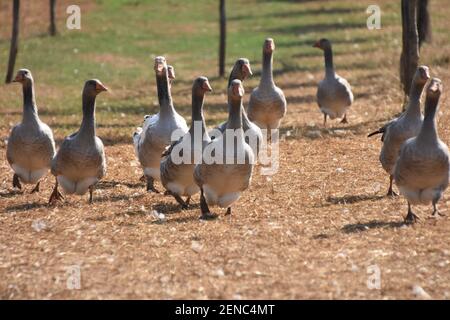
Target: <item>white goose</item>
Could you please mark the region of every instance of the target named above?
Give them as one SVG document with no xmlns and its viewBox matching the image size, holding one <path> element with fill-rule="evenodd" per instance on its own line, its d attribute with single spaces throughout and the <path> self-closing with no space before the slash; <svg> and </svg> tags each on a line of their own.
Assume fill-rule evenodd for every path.
<svg viewBox="0 0 450 320">
<path fill-rule="evenodd" d="M 254 123 L 250 121 L 244 108 L 243 107 L 242 112 L 243 129 L 245 134 L 245 139 L 246 143 L 250 145 L 253 151 L 256 157 L 261 149 L 261 144 L 263 140 L 263 135 L 261 129 Z M 228 89 L 231 84 L 233 80 L 237 79 L 243 82 L 248 76 L 252 74 L 251 68 L 248 59 L 240 58 L 235 63 L 232 70 L 231 70 L 228 82 Z M 219 125 L 216 129 L 222 134 L 224 133 L 227 126 L 227 120 Z M 215 139 L 216 137 L 215 130 L 211 132 L 210 131 L 211 139 Z"/>
<path fill-rule="evenodd" d="M 411 205 L 420 204 L 426 205 L 432 203 L 433 207 L 433 216 L 436 214 L 442 215 L 437 208 L 437 204 L 449 183 L 450 160 L 448 147 L 439 138 L 436 123 L 436 115 L 438 108 L 438 104 L 442 89 L 442 84 L 439 79 L 433 78 L 427 88 L 427 94 L 425 104 L 425 115 L 421 130 L 417 137 L 410 138 L 402 145 L 399 156 L 395 166 L 394 177 L 396 183 L 400 191 L 408 201 L 408 213 L 404 222 L 411 223 L 415 222 L 418 218 L 411 210 Z"/>
<path fill-rule="evenodd" d="M 195 160 L 198 155 L 201 159 L 203 148 L 211 141 L 206 130 L 206 126 L 203 114 L 203 105 L 206 92 L 212 91 L 209 81 L 206 77 L 198 77 L 194 82 L 192 88 L 192 114 L 191 125 L 188 133 L 170 147 L 170 151 L 168 151 L 168 155 L 161 163 L 160 167 L 162 184 L 167 189 L 168 193 L 172 195 L 183 208 L 188 207 L 191 196 L 201 191 L 195 182 L 193 175 L 195 167 Z M 175 152 L 181 152 L 174 146 L 180 146 L 182 149 L 182 155 L 176 154 L 183 159 L 187 158 L 186 153 L 190 155 L 187 163 L 179 163 L 181 159 L 175 159 Z M 195 140 L 197 136 L 202 137 L 202 144 Z M 181 196 L 188 196 L 187 200 L 184 202 Z"/>
<path fill-rule="evenodd" d="M 349 84 L 347 80 L 337 75 L 334 69 L 332 47 L 331 42 L 327 39 L 321 39 L 315 43 L 313 47 L 319 48 L 324 51 L 325 65 L 325 72 L 326 70 L 325 78 L 319 82 L 317 93 L 317 101 L 320 109 L 324 115 L 324 126 L 326 125 L 327 115 L 332 119 L 343 117 L 341 123 L 347 123 L 346 112 L 353 102 L 353 95 Z"/>
<path fill-rule="evenodd" d="M 263 47 L 263 55 L 262 74 L 259 86 L 252 91 L 249 102 L 248 109 L 248 118 L 262 129 L 278 129 L 282 118 L 285 116 L 287 109 L 287 103 L 283 92 L 280 88 L 276 86 L 273 80 L 273 73 L 272 69 L 273 61 L 273 53 L 275 49 L 275 45 L 273 39 L 269 38 L 265 40 Z"/>
<path fill-rule="evenodd" d="M 22 84 L 23 94 L 23 115 L 21 123 L 13 127 L 8 140 L 6 156 L 8 162 L 14 171 L 13 180 L 13 187 L 21 188 L 20 182 L 28 184 L 37 184 L 31 193 L 39 192 L 40 179 L 47 173 L 51 166 L 51 161 L 55 153 L 55 143 L 51 129 L 44 123 L 40 120 L 35 99 L 34 82 L 31 72 L 26 69 L 20 69 L 15 77 L 14 82 L 18 82 Z"/>
<path fill-rule="evenodd" d="M 420 101 L 424 86 L 430 77 L 428 67 L 424 66 L 420 66 L 416 71 L 412 82 L 410 91 L 409 102 L 405 112 L 399 117 L 389 122 L 384 126 L 376 131 L 368 135 L 368 137 L 378 134 L 382 134 L 381 140 L 383 143 L 379 158 L 383 168 L 389 175 L 390 180 L 387 196 L 397 196 L 392 187 L 394 166 L 398 156 L 401 145 L 408 139 L 415 136 L 419 133 L 422 126 L 423 118 L 420 108 Z"/>
<path fill-rule="evenodd" d="M 83 119 L 79 130 L 75 133 L 65 138 L 52 162 L 51 172 L 56 178 L 55 186 L 48 203 L 52 203 L 63 198 L 58 190 L 59 183 L 66 194 L 71 194 L 84 195 L 89 189 L 89 202 L 92 203 L 94 187 L 98 182 L 106 174 L 106 161 L 103 144 L 100 138 L 96 137 L 95 120 L 95 103 L 97 95 L 102 92 L 108 90 L 98 79 L 92 79 L 85 82 L 82 97 L 82 101 Z"/>
<path fill-rule="evenodd" d="M 147 191 L 159 192 L 154 188 L 154 180 L 160 180 L 160 167 L 161 155 L 164 151 L 171 143 L 172 133 L 177 130 L 184 134 L 188 131 L 188 128 L 185 119 L 175 111 L 172 100 L 170 89 L 168 66 L 164 57 L 156 57 L 154 67 L 156 75 L 158 97 L 160 108 L 159 113 L 151 116 L 146 119 L 142 128 L 138 128 L 133 137 L 135 150 L 147 180 Z"/>
<path fill-rule="evenodd" d="M 194 176 L 195 180 L 201 191 L 201 218 L 206 219 L 216 217 L 209 210 L 209 205 L 217 205 L 223 208 L 227 208 L 227 214 L 231 214 L 231 204 L 238 200 L 242 192 L 246 190 L 250 184 L 255 156 L 251 148 L 244 140 L 242 117 L 244 89 L 240 80 L 236 79 L 232 81 L 228 90 L 229 110 L 229 116 L 225 134 L 217 138 L 205 147 L 203 154 L 203 162 L 195 167 Z"/>
</svg>

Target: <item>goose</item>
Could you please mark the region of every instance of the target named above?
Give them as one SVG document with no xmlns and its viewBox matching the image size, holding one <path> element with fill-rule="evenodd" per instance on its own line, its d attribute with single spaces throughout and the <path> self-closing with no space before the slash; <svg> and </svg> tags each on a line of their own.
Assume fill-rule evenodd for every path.
<svg viewBox="0 0 450 320">
<path fill-rule="evenodd" d="M 246 143 L 248 143 L 251 147 L 256 157 L 261 149 L 261 144 L 263 139 L 263 135 L 261 129 L 254 123 L 250 121 L 244 108 L 242 109 L 243 131 L 244 129 Z M 248 76 L 253 74 L 251 70 L 250 63 L 248 59 L 244 58 L 239 58 L 235 63 L 232 70 L 231 70 L 228 82 L 228 87 L 230 86 L 233 80 L 237 79 L 243 82 Z M 216 138 L 217 133 L 223 134 L 227 127 L 227 120 L 214 129 L 210 134 L 212 140 Z"/>
<path fill-rule="evenodd" d="M 93 195 L 94 187 L 106 173 L 106 161 L 103 144 L 100 138 L 96 136 L 95 119 L 95 103 L 97 95 L 102 92 L 109 90 L 97 79 L 92 79 L 85 82 L 82 97 L 82 105 L 83 117 L 80 128 L 78 131 L 65 138 L 52 162 L 51 171 L 56 178 L 55 186 L 49 200 L 50 205 L 58 200 L 63 199 L 58 190 L 59 183 L 66 194 L 71 194 L 84 195 L 89 189 L 89 203 L 93 203 Z"/>
<path fill-rule="evenodd" d="M 433 216 L 437 215 L 442 215 L 437 208 L 437 204 L 449 183 L 450 158 L 447 145 L 440 140 L 437 130 L 436 121 L 436 115 L 438 108 L 438 104 L 442 89 L 442 83 L 440 79 L 433 78 L 427 88 L 426 92 L 425 111 L 425 115 L 421 129 L 417 136 L 409 139 L 401 146 L 399 157 L 394 168 L 394 179 L 400 191 L 405 197 L 408 203 L 408 212 L 404 222 L 409 223 L 414 223 L 419 218 L 411 211 L 411 205 L 421 204 L 426 205 L 432 203 L 433 207 Z"/>
<path fill-rule="evenodd" d="M 170 83 L 168 67 L 164 57 L 160 56 L 155 58 L 154 70 L 156 74 L 157 90 L 160 109 L 159 113 L 146 118 L 142 128 L 137 128 L 133 136 L 135 151 L 142 167 L 147 181 L 147 191 L 159 192 L 154 186 L 154 180 L 160 180 L 160 167 L 161 155 L 164 151 L 171 143 L 172 133 L 176 130 L 184 134 L 188 131 L 188 128 L 185 119 L 177 113 L 173 105 L 170 89 Z"/>
<path fill-rule="evenodd" d="M 23 111 L 22 122 L 13 127 L 8 140 L 6 155 L 7 160 L 14 172 L 13 177 L 13 187 L 22 188 L 21 183 L 30 184 L 36 184 L 31 193 L 39 192 L 40 183 L 40 179 L 47 173 L 51 166 L 51 161 L 55 153 L 55 144 L 52 131 L 45 123 L 40 120 L 35 99 L 34 82 L 33 77 L 30 71 L 26 69 L 20 69 L 13 81 L 22 84 L 23 94 Z"/>
<path fill-rule="evenodd" d="M 348 123 L 346 115 L 348 109 L 353 102 L 353 94 L 350 86 L 347 80 L 337 75 L 334 69 L 332 47 L 330 40 L 326 39 L 321 39 L 312 46 L 318 48 L 324 51 L 325 65 L 325 78 L 319 82 L 317 93 L 317 102 L 321 111 L 324 115 L 324 126 L 326 126 L 327 116 L 331 119 L 339 118 L 343 117 L 341 123 Z"/>
<path fill-rule="evenodd" d="M 410 93 L 409 102 L 405 112 L 399 117 L 392 120 L 376 131 L 368 135 L 368 137 L 378 134 L 382 134 L 381 139 L 383 143 L 379 158 L 383 168 L 389 175 L 389 187 L 387 196 L 398 196 L 393 190 L 393 174 L 395 163 L 397 159 L 401 145 L 408 139 L 416 136 L 419 132 L 422 126 L 423 117 L 420 108 L 420 101 L 423 90 L 424 87 L 430 77 L 429 72 L 429 68 L 426 66 L 419 66 L 417 69 L 412 81 Z"/>
<path fill-rule="evenodd" d="M 242 115 L 244 89 L 240 80 L 236 79 L 232 81 L 228 91 L 229 115 L 225 134 L 222 135 L 214 140 L 204 148 L 203 156 L 203 162 L 195 167 L 194 174 L 194 178 L 201 191 L 200 199 L 201 215 L 202 220 L 217 217 L 209 211 L 209 205 L 217 205 L 223 208 L 227 208 L 227 214 L 231 214 L 231 206 L 250 185 L 255 157 L 252 148 L 246 143 L 244 139 Z"/>
<path fill-rule="evenodd" d="M 202 155 L 203 147 L 211 141 L 206 130 L 206 126 L 203 114 L 203 104 L 206 91 L 211 93 L 212 89 L 207 78 L 203 76 L 194 80 L 192 88 L 192 116 L 190 129 L 182 138 L 172 145 L 167 157 L 162 161 L 160 166 L 161 178 L 161 182 L 166 189 L 184 209 L 188 207 L 191 196 L 201 191 L 194 180 L 193 174 L 195 166 L 195 162 L 196 153 Z M 179 163 L 173 160 L 173 156 L 171 153 L 176 145 L 182 146 L 182 152 L 190 152 L 190 158 L 188 163 Z M 194 138 L 198 136 L 202 137 L 201 144 Z M 180 196 L 188 196 L 186 203 Z M 194 132 L 199 129 L 201 132 Z M 202 125 L 198 127 L 199 122 Z"/>
<path fill-rule="evenodd" d="M 281 119 L 285 116 L 287 109 L 287 104 L 285 96 L 282 90 L 276 86 L 273 80 L 273 73 L 272 69 L 273 61 L 273 53 L 275 49 L 275 44 L 273 39 L 269 38 L 265 40 L 263 47 L 263 56 L 262 75 L 260 81 L 259 86 L 252 91 L 248 106 L 248 116 L 250 120 L 256 124 L 262 129 L 278 129 L 280 125 Z"/>
</svg>

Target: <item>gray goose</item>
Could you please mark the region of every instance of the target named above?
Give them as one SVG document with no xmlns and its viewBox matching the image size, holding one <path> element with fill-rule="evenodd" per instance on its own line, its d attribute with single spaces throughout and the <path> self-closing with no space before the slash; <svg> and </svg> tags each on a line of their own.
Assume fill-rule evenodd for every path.
<svg viewBox="0 0 450 320">
<path fill-rule="evenodd" d="M 334 70 L 332 47 L 331 42 L 327 39 L 321 39 L 312 46 L 324 50 L 325 66 L 325 78 L 319 82 L 317 93 L 317 101 L 320 109 L 324 116 L 324 126 L 326 126 L 327 115 L 332 119 L 343 117 L 341 123 L 347 123 L 346 112 L 353 102 L 353 95 L 349 84 L 347 80 L 337 75 Z"/>
<path fill-rule="evenodd" d="M 155 58 L 155 63 L 154 67 L 156 75 L 157 90 L 160 109 L 159 113 L 146 118 L 142 128 L 138 128 L 133 136 L 135 150 L 147 180 L 147 191 L 159 192 L 154 186 L 154 180 L 160 180 L 160 163 L 162 154 L 171 143 L 172 135 L 175 130 L 177 130 L 184 135 L 188 130 L 185 119 L 177 113 L 174 107 L 170 90 L 170 84 L 168 67 L 165 58 L 160 56 Z"/>
<path fill-rule="evenodd" d="M 8 140 L 6 155 L 8 162 L 14 171 L 13 180 L 13 187 L 21 188 L 21 182 L 28 184 L 37 184 L 31 193 L 39 192 L 40 179 L 47 173 L 51 166 L 51 161 L 55 153 L 55 144 L 52 131 L 47 125 L 40 120 L 35 99 L 34 82 L 31 72 L 26 69 L 20 69 L 17 73 L 14 82 L 22 83 L 23 95 L 23 111 L 22 122 L 13 127 Z"/>
<path fill-rule="evenodd" d="M 426 205 L 432 203 L 433 207 L 433 216 L 437 214 L 442 215 L 437 208 L 437 204 L 449 183 L 450 160 L 448 147 L 439 138 L 436 122 L 436 115 L 438 108 L 438 104 L 442 89 L 441 79 L 433 78 L 428 86 L 426 91 L 425 114 L 421 130 L 417 136 L 409 139 L 402 145 L 399 156 L 394 169 L 394 179 L 400 191 L 408 201 L 408 212 L 404 222 L 411 223 L 415 222 L 419 218 L 411 211 L 411 205 L 421 204 Z"/>
<path fill-rule="evenodd" d="M 192 112 L 191 125 L 188 133 L 170 147 L 168 154 L 161 163 L 160 167 L 161 175 L 161 182 L 166 189 L 184 209 L 188 207 L 191 196 L 201 191 L 195 182 L 193 175 L 195 164 L 195 160 L 200 161 L 202 156 L 203 147 L 211 141 L 206 130 L 205 120 L 203 114 L 203 105 L 206 92 L 212 91 L 211 87 L 207 78 L 202 76 L 195 79 L 192 88 Z M 201 145 L 194 139 L 199 135 L 202 139 Z M 179 154 L 180 150 L 174 146 L 182 147 L 182 154 Z M 181 196 L 188 196 L 187 200 L 184 202 Z M 181 164 L 179 157 L 187 160 Z"/>
<path fill-rule="evenodd" d="M 215 139 L 205 147 L 203 162 L 195 167 L 194 174 L 194 178 L 201 191 L 200 201 L 201 213 L 201 218 L 206 219 L 217 217 L 210 212 L 209 205 L 217 205 L 223 208 L 227 208 L 227 214 L 231 214 L 231 206 L 250 185 L 255 157 L 251 147 L 245 142 L 243 130 L 242 112 L 243 108 L 242 100 L 244 93 L 244 89 L 240 80 L 236 79 L 232 81 L 228 90 L 229 110 L 229 115 L 225 134 Z M 206 155 L 212 155 L 210 160 Z"/>
<path fill-rule="evenodd" d="M 246 142 L 251 146 L 256 157 L 261 149 L 261 144 L 263 139 L 263 135 L 261 130 L 256 124 L 249 120 L 248 115 L 243 107 L 242 112 L 243 129 L 246 136 L 245 138 Z M 248 76 L 253 74 L 252 73 L 249 60 L 241 57 L 235 63 L 232 70 L 231 70 L 228 82 L 228 89 L 231 84 L 233 80 L 237 79 L 243 82 Z M 211 139 L 215 139 L 219 135 L 223 134 L 227 126 L 227 121 L 225 121 L 212 131 L 210 133 Z"/>
<path fill-rule="evenodd" d="M 275 49 L 275 45 L 273 39 L 269 38 L 265 40 L 263 47 L 263 55 L 262 74 L 259 86 L 252 91 L 249 102 L 248 109 L 248 113 L 249 119 L 259 126 L 262 129 L 278 129 L 280 124 L 281 119 L 285 116 L 287 109 L 287 104 L 285 96 L 282 90 L 276 86 L 273 80 L 273 53 Z"/>
<path fill-rule="evenodd" d="M 79 130 L 71 135 L 65 138 L 52 162 L 51 172 L 56 177 L 56 181 L 54 189 L 50 197 L 49 202 L 51 204 L 58 200 L 63 199 L 58 190 L 59 183 L 66 194 L 71 194 L 84 195 L 89 189 L 89 202 L 93 203 L 93 194 L 94 186 L 102 179 L 106 172 L 106 161 L 103 144 L 100 138 L 96 137 L 95 118 L 95 103 L 97 95 L 102 92 L 108 90 L 100 81 L 96 79 L 85 81 L 82 97 L 82 103 L 83 119 Z"/>
<path fill-rule="evenodd" d="M 368 137 L 378 134 L 382 134 L 381 140 L 383 143 L 379 158 L 383 168 L 389 175 L 389 187 L 387 195 L 390 196 L 397 196 L 392 187 L 394 166 L 398 156 L 401 145 L 408 139 L 415 136 L 419 133 L 422 126 L 423 117 L 420 108 L 420 101 L 423 90 L 424 87 L 430 77 L 428 67 L 424 66 L 419 66 L 414 76 L 412 81 L 408 105 L 405 112 L 399 117 L 390 121 L 386 125 L 374 132 L 368 135 Z"/>
</svg>

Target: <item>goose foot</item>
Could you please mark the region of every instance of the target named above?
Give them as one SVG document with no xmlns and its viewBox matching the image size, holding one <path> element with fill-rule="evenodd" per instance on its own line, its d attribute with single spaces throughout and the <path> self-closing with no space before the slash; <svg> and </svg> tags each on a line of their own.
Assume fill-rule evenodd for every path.
<svg viewBox="0 0 450 320">
<path fill-rule="evenodd" d="M 437 208 L 436 203 L 433 203 L 433 211 L 432 216 L 435 217 L 437 213 L 438 216 L 445 217 L 446 215 L 440 212 Z"/>
<path fill-rule="evenodd" d="M 165 196 L 171 195 L 171 193 L 167 190 L 162 194 Z"/>
<path fill-rule="evenodd" d="M 36 185 L 31 192 L 31 194 L 36 193 L 40 191 L 40 180 Z"/>
<path fill-rule="evenodd" d="M 14 174 L 13 177 L 13 188 L 18 188 L 20 191 L 22 188 L 19 177 L 17 174 Z"/>
<path fill-rule="evenodd" d="M 323 125 L 326 129 L 327 118 L 327 114 L 324 113 L 324 120 Z"/>
<path fill-rule="evenodd" d="M 231 212 L 231 207 L 228 207 L 226 212 L 225 215 L 231 215 L 232 211 Z"/>
<path fill-rule="evenodd" d="M 174 193 L 170 191 L 168 191 L 169 194 L 175 198 L 175 199 L 181 207 L 182 210 L 184 210 L 188 209 L 188 206 L 179 195 Z"/>
<path fill-rule="evenodd" d="M 151 191 L 155 193 L 160 193 L 154 186 L 154 178 L 150 177 L 147 177 L 147 184 L 146 189 L 147 191 Z"/>
<path fill-rule="evenodd" d="M 190 205 L 191 197 L 192 196 L 188 196 L 186 200 L 185 201 L 186 205 L 189 206 Z"/>
<path fill-rule="evenodd" d="M 56 203 L 56 201 L 59 201 L 64 199 L 64 198 L 60 192 L 58 190 L 58 183 L 56 180 L 55 186 L 51 195 L 48 203 L 51 205 Z"/>
<path fill-rule="evenodd" d="M 399 195 L 393 190 L 393 175 L 390 175 L 389 180 L 390 178 L 389 190 L 388 188 L 387 196 L 390 197 L 395 197 Z"/>
<path fill-rule="evenodd" d="M 145 175 L 142 175 L 139 180 L 141 182 L 146 182 L 147 180 Z"/>
<path fill-rule="evenodd" d="M 347 121 L 346 113 L 340 123 L 344 124 L 348 124 L 348 119 Z"/>
<path fill-rule="evenodd" d="M 206 200 L 204 196 L 203 190 L 201 187 L 200 205 L 201 209 L 201 215 L 200 219 L 205 220 L 211 220 L 217 218 L 217 215 L 214 214 L 210 212 L 209 208 L 206 202 Z"/>
<path fill-rule="evenodd" d="M 89 189 L 89 204 L 92 204 L 93 202 L 93 196 L 94 186 L 90 186 Z"/>
<path fill-rule="evenodd" d="M 405 224 L 411 224 L 415 223 L 420 219 L 417 215 L 412 212 L 410 204 L 408 202 L 408 213 L 404 220 Z"/>
</svg>

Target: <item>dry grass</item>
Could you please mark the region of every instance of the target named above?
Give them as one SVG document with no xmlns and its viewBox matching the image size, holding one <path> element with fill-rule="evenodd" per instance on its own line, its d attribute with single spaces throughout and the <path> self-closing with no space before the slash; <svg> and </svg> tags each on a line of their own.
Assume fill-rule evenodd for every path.
<svg viewBox="0 0 450 320">
<path fill-rule="evenodd" d="M 269 178 L 255 173 L 251 187 L 236 204 L 232 217 L 223 216 L 223 211 L 214 208 L 221 216 L 215 221 L 199 221 L 198 195 L 191 210 L 181 211 L 171 197 L 146 193 L 138 180 L 141 173 L 134 155 L 129 136 L 134 124 L 143 119 L 141 114 L 111 117 L 105 124 L 100 117 L 98 135 L 107 141 L 108 173 L 96 192 L 94 205 L 88 205 L 86 197 L 69 196 L 65 202 L 55 207 L 46 206 L 53 180 L 49 176 L 43 181 L 41 193 L 30 195 L 30 187 L 21 195 L 11 189 L 11 173 L 5 159 L 0 162 L 0 299 L 46 298 L 132 298 L 301 299 L 305 298 L 384 299 L 416 298 L 411 288 L 418 284 L 433 298 L 450 299 L 450 222 L 448 218 L 431 219 L 429 207 L 417 208 L 422 221 L 412 227 L 402 223 L 406 210 L 405 200 L 385 198 L 388 179 L 378 162 L 379 140 L 366 138 L 367 134 L 399 111 L 401 102 L 396 76 L 398 55 L 387 57 L 381 52 L 341 56 L 336 59 L 338 68 L 352 58 L 355 64 L 370 60 L 386 63 L 382 68 L 339 70 L 353 85 L 357 99 L 349 115 L 349 125 L 332 124 L 328 130 L 321 127 L 322 118 L 314 101 L 315 84 L 322 76 L 322 71 L 285 73 L 277 76 L 275 81 L 284 89 L 289 102 L 288 115 L 283 123 L 279 173 Z M 61 139 L 66 131 L 74 131 L 79 122 L 79 116 L 64 115 L 57 119 L 49 114 L 44 120 L 56 126 L 56 138 Z M 450 117 L 448 95 L 443 94 L 439 119 L 441 139 L 450 144 Z M 81 265 L 81 290 L 67 290 L 66 267 Z M 366 285 L 369 265 L 378 265 L 381 271 L 381 290 L 369 290 Z M 174 84 L 175 103 L 189 104 L 189 81 Z M 430 65 L 432 74 L 441 77 L 446 93 L 450 78 L 449 68 Z M 206 113 L 208 120 L 217 121 L 225 116 L 225 107 L 209 107 Z M 5 123 L 15 123 L 21 115 L 2 108 Z M 207 104 L 221 106 L 225 97 L 218 94 L 207 97 Z M 157 223 L 150 212 L 153 208 L 167 216 L 166 223 Z M 429 57 L 440 46 L 439 42 L 425 48 L 424 56 Z M 448 213 L 449 198 L 447 193 L 440 203 L 441 211 Z M 35 221 L 43 221 L 47 227 L 38 233 L 32 226 Z M 320 130 L 321 138 L 310 139 L 310 131 Z M 7 137 L 9 128 L 1 127 L 0 136 Z M 1 140 L 0 153 L 5 154 L 5 144 Z"/>
</svg>

